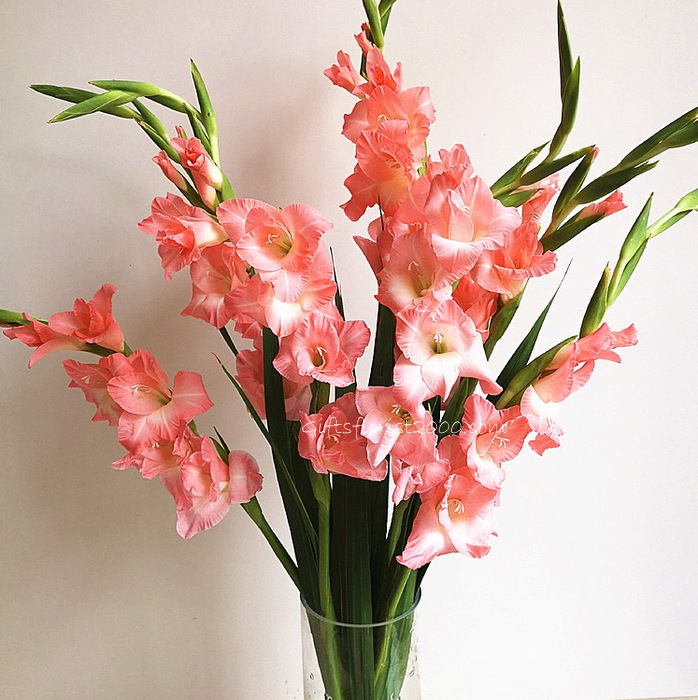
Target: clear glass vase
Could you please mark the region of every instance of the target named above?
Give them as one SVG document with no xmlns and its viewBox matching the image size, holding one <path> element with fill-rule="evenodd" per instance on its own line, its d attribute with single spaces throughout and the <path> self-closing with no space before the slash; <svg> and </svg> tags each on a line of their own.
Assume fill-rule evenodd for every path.
<svg viewBox="0 0 698 700">
<path fill-rule="evenodd" d="M 414 605 L 403 614 L 391 620 L 369 624 L 354 624 L 332 621 L 316 613 L 303 602 L 301 612 L 304 683 L 304 700 L 422 700 L 417 663 L 417 639 L 415 629 L 416 610 L 419 600 L 419 596 Z"/>
</svg>

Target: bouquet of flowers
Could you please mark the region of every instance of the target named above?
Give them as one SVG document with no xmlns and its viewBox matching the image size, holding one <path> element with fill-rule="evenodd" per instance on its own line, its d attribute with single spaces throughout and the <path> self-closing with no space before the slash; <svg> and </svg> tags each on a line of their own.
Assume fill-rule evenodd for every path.
<svg viewBox="0 0 698 700">
<path fill-rule="evenodd" d="M 355 38 L 357 60 L 341 50 L 325 75 L 350 95 L 342 133 L 354 145 L 356 162 L 345 182 L 350 197 L 342 208 L 351 222 L 368 217 L 367 235 L 354 238 L 376 280 L 377 317 L 373 335 L 364 320 L 347 319 L 332 256 L 322 237 L 333 227 L 321 212 L 302 203 L 284 205 L 237 197 L 221 163 L 215 114 L 206 85 L 192 61 L 196 103 L 149 83 L 120 80 L 92 81 L 98 91 L 34 84 L 38 92 L 73 103 L 51 120 L 55 123 L 99 112 L 133 121 L 159 149 L 153 159 L 176 192 L 157 197 L 138 228 L 155 239 L 165 278 L 189 271 L 193 296 L 182 312 L 218 329 L 232 355 L 218 358 L 222 377 L 238 393 L 269 448 L 291 536 L 290 549 L 268 523 L 257 495 L 264 482 L 256 458 L 228 443 L 222 425 L 203 432 L 196 420 L 214 406 L 198 373 L 180 370 L 171 380 L 148 349 L 131 349 L 111 309 L 116 287 L 104 283 L 91 298 L 46 318 L 0 309 L 4 334 L 35 349 L 28 365 L 59 349 L 95 355 L 93 361 L 64 360 L 70 382 L 97 408 L 93 419 L 113 426 L 125 455 L 112 465 L 160 481 L 174 499 L 177 532 L 186 539 L 214 526 L 238 503 L 257 526 L 305 602 L 325 694 L 336 700 L 396 699 L 404 689 L 410 645 L 410 620 L 426 570 L 437 556 L 457 552 L 473 558 L 488 554 L 507 463 L 527 448 L 541 455 L 564 440 L 560 404 L 588 381 L 598 360 L 621 361 L 617 350 L 637 343 L 634 326 L 612 331 L 603 318 L 624 289 L 651 240 L 698 207 L 698 189 L 688 193 L 665 215 L 651 217 L 651 196 L 641 209 L 614 262 L 602 270 L 579 327 L 544 352 L 533 352 L 554 298 L 543 308 L 505 365 L 495 369 L 489 358 L 517 312 L 530 280 L 557 270 L 557 250 L 601 220 L 626 207 L 619 188 L 655 166 L 661 153 L 698 141 L 698 107 L 654 133 L 604 173 L 592 175 L 597 147 L 565 151 L 577 110 L 581 64 L 573 56 L 561 7 L 558 12 L 561 118 L 551 140 L 532 149 L 491 185 L 478 176 L 463 144 L 435 151 L 426 147 L 435 112 L 428 88 L 407 85 L 400 64 L 390 65 L 382 54 L 394 0 L 363 0 L 367 20 Z M 172 135 L 152 110 L 153 104 L 173 110 L 181 123 Z M 356 376 L 356 362 L 366 351 L 373 353 L 369 377 Z M 359 634 L 344 635 L 326 621 L 359 627 Z"/>
</svg>

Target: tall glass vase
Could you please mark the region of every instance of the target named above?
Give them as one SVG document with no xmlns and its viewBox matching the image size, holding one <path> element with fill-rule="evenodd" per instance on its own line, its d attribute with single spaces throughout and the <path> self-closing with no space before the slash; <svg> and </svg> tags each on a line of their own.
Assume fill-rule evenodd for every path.
<svg viewBox="0 0 698 700">
<path fill-rule="evenodd" d="M 417 640 L 415 630 L 415 615 L 419 597 L 411 609 L 394 619 L 372 624 L 354 624 L 332 621 L 318 614 L 303 603 L 301 612 L 304 683 L 304 700 L 421 700 L 421 695 L 417 661 Z"/>
</svg>

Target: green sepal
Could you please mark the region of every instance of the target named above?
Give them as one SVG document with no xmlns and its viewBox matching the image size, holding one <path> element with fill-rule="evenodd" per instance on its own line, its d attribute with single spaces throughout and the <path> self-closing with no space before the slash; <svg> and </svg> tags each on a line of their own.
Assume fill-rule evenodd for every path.
<svg viewBox="0 0 698 700">
<path fill-rule="evenodd" d="M 495 405 L 498 410 L 514 405 L 519 401 L 522 394 L 547 368 L 561 349 L 575 340 L 577 336 L 571 336 L 554 346 L 521 369 L 514 377 L 503 393 L 498 397 Z M 493 397 L 489 397 L 491 401 Z"/>
<path fill-rule="evenodd" d="M 539 191 L 539 189 L 534 188 L 532 189 L 514 191 L 497 197 L 498 201 L 504 206 L 509 207 L 518 207 L 524 204 L 534 197 Z"/>
<path fill-rule="evenodd" d="M 96 80 L 89 83 L 104 90 L 120 90 L 134 93 L 134 97 L 144 97 L 171 109 L 186 114 L 188 113 L 189 109 L 195 109 L 187 101 L 175 94 L 152 84 L 139 81 L 115 80 Z"/>
<path fill-rule="evenodd" d="M 564 276 L 551 298 L 525 337 L 514 352 L 497 378 L 497 382 L 503 389 L 511 385 L 514 378 L 526 365 L 530 358 L 543 325 L 558 292 L 567 273 L 566 271 Z M 494 397 L 490 395 L 489 400 L 493 401 Z"/>
<path fill-rule="evenodd" d="M 522 186 L 534 184 L 547 177 L 561 170 L 575 162 L 587 154 L 590 147 L 585 147 L 571 153 L 551 161 L 545 161 L 521 177 L 517 182 L 517 186 Z"/>
<path fill-rule="evenodd" d="M 639 249 L 644 247 L 648 239 L 647 234 L 649 215 L 652 203 L 653 195 L 650 195 L 640 213 L 633 224 L 621 247 L 618 260 L 616 264 L 609 284 L 608 301 L 609 307 L 617 298 L 633 270 L 626 274 L 626 268 L 628 264 L 636 255 Z M 640 260 L 638 256 L 635 265 Z"/>
<path fill-rule="evenodd" d="M 201 75 L 195 63 L 191 59 L 190 64 L 192 77 L 199 104 L 202 124 L 208 135 L 212 148 L 211 157 L 218 166 L 220 161 L 217 146 L 217 124 L 213 107 L 208 91 Z"/>
<path fill-rule="evenodd" d="M 658 161 L 652 161 L 621 170 L 608 171 L 607 173 L 594 180 L 581 190 L 574 198 L 575 204 L 584 204 L 593 202 L 611 193 L 636 177 L 654 168 L 658 163 Z"/>
<path fill-rule="evenodd" d="M 35 84 L 28 86 L 33 90 L 45 95 L 58 99 L 74 103 L 81 103 L 94 97 L 103 94 L 76 88 L 61 86 Z M 122 105 L 120 106 L 106 107 L 99 110 L 105 113 L 122 118 L 131 119 L 138 119 L 138 113 L 129 107 Z"/>
<path fill-rule="evenodd" d="M 545 251 L 557 249 L 569 241 L 584 230 L 604 218 L 604 213 L 598 213 L 596 214 L 579 218 L 574 217 L 560 227 L 547 234 L 541 238 L 541 243 Z"/>
<path fill-rule="evenodd" d="M 559 64 L 560 90 L 561 98 L 564 98 L 566 86 L 572 71 L 573 59 L 570 41 L 563 10 L 561 2 L 558 1 L 557 8 L 557 28 L 558 44 Z"/>
<path fill-rule="evenodd" d="M 0 308 L 0 326 L 16 327 L 21 326 L 30 325 L 30 321 L 24 318 L 22 313 Z"/>
<path fill-rule="evenodd" d="M 603 271 L 600 279 L 594 291 L 582 321 L 579 334 L 580 338 L 588 335 L 595 331 L 600 325 L 608 308 L 608 293 L 611 276 L 610 268 L 607 264 Z"/>
<path fill-rule="evenodd" d="M 365 11 L 368 19 L 370 40 L 376 47 L 382 50 L 384 43 L 384 38 L 380 13 L 378 6 L 374 0 L 362 0 Z"/>
<path fill-rule="evenodd" d="M 137 99 L 133 100 L 133 104 L 139 113 L 142 120 L 150 126 L 157 134 L 161 136 L 163 140 L 169 142 L 169 135 L 165 127 L 155 114 Z"/>
<path fill-rule="evenodd" d="M 550 160 L 556 157 L 560 152 L 573 128 L 576 118 L 579 99 L 579 90 L 581 66 L 580 58 L 578 58 L 565 85 L 562 101 L 562 110 L 560 123 L 550 144 L 550 150 L 546 160 Z"/>
<path fill-rule="evenodd" d="M 617 285 L 614 290 L 613 302 L 623 290 L 638 264 L 644 252 L 648 242 L 646 239 L 638 248 L 634 254 L 624 267 L 620 275 Z"/>
<path fill-rule="evenodd" d="M 490 321 L 488 337 L 484 344 L 484 348 L 486 356 L 488 360 L 496 344 L 504 334 L 508 328 L 521 303 L 525 289 L 525 284 L 521 291 L 515 296 L 503 304 L 502 303 Z"/>
<path fill-rule="evenodd" d="M 181 163 L 181 159 L 179 155 L 172 146 L 168 139 L 167 141 L 147 123 L 144 121 L 137 121 L 138 125 L 153 142 L 162 150 L 166 153 L 171 160 L 177 163 Z"/>
<path fill-rule="evenodd" d="M 698 119 L 698 106 L 691 110 L 665 126 L 629 152 L 610 172 L 614 172 L 638 165 L 668 149 L 676 146 L 670 145 L 672 138 L 688 128 L 690 134 L 692 126 Z M 679 143 L 683 139 L 679 138 Z"/>
<path fill-rule="evenodd" d="M 133 100 L 137 95 L 136 93 L 117 90 L 110 90 L 84 100 L 61 112 L 48 121 L 50 123 L 57 123 L 99 112 L 111 110 L 112 108 L 121 106 Z"/>
<path fill-rule="evenodd" d="M 653 238 L 672 226 L 692 211 L 698 211 L 698 189 L 696 189 L 686 195 L 665 215 L 651 225 L 648 230 L 648 238 Z"/>
<path fill-rule="evenodd" d="M 533 149 L 504 173 L 491 187 L 492 194 L 496 198 L 509 191 L 509 186 L 516 182 L 519 177 L 524 173 L 526 169 L 535 159 L 548 144 L 547 142 Z"/>
<path fill-rule="evenodd" d="M 555 222 L 581 188 L 589 172 L 597 154 L 597 149 L 592 146 L 588 150 L 584 157 L 571 174 L 563 186 L 555 202 L 552 213 L 552 220 Z"/>
</svg>

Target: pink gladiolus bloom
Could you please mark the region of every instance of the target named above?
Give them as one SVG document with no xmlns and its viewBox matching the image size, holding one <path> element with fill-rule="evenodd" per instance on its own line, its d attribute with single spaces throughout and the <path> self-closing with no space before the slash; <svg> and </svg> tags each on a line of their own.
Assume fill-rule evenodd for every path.
<svg viewBox="0 0 698 700">
<path fill-rule="evenodd" d="M 412 569 L 417 569 L 440 555 L 457 552 L 479 559 L 490 551 L 489 537 L 496 535 L 493 522 L 493 511 L 498 499 L 498 491 L 486 488 L 474 478 L 473 472 L 468 467 L 454 472 L 439 486 L 433 489 L 420 506 L 404 551 L 396 560 L 401 564 Z M 457 436 L 448 436 L 441 443 L 457 440 Z"/>
<path fill-rule="evenodd" d="M 461 277 L 472 269 L 482 252 L 487 249 L 495 249 L 503 245 L 505 236 L 521 224 L 521 217 L 516 209 L 504 206 L 492 197 L 489 187 L 476 175 L 454 189 L 449 188 L 448 177 L 440 175 L 433 179 L 430 192 L 425 205 L 425 211 L 436 255 L 443 266 L 457 277 Z"/>
<path fill-rule="evenodd" d="M 431 416 L 421 404 L 406 406 L 393 387 L 369 387 L 356 392 L 356 405 L 363 418 L 361 426 L 361 434 L 368 440 L 367 453 L 372 464 L 377 465 L 390 453 L 393 458 L 415 465 L 421 465 L 436 460 L 436 439 Z"/>
<path fill-rule="evenodd" d="M 160 151 L 152 160 L 158 165 L 167 179 L 180 189 L 186 189 L 187 185 L 186 179 L 183 176 L 172 163 L 165 151 Z"/>
<path fill-rule="evenodd" d="M 259 200 L 247 199 L 236 199 L 224 202 L 219 208 L 217 214 L 222 225 L 236 247 L 238 255 L 256 270 L 262 280 L 273 284 L 276 297 L 282 302 L 291 303 L 301 294 L 307 283 L 312 268 L 320 251 L 320 239 L 333 225 L 311 207 L 299 204 L 289 205 L 281 211 Z"/>
<path fill-rule="evenodd" d="M 113 285 L 105 284 L 97 291 L 92 299 L 87 302 L 81 298 L 75 300 L 73 311 L 56 313 L 49 317 L 47 324 L 40 322 L 25 314 L 24 319 L 31 321 L 29 325 L 6 329 L 2 332 L 11 339 L 18 339 L 28 346 L 37 348 L 32 355 L 29 362 L 30 369 L 39 359 L 52 352 L 63 349 L 82 350 L 88 342 L 120 353 L 124 347 L 124 339 L 122 331 L 113 317 L 111 299 L 116 290 Z"/>
<path fill-rule="evenodd" d="M 339 87 L 344 89 L 353 94 L 354 94 L 357 87 L 363 80 L 354 66 L 349 55 L 343 51 L 337 52 L 337 63 L 324 71 L 324 75 L 329 78 L 332 83 Z"/>
<path fill-rule="evenodd" d="M 123 411 L 119 419 L 118 430 L 119 442 L 132 452 L 138 452 L 141 446 L 155 443 L 162 438 L 173 440 L 194 417 L 208 410 L 213 405 L 206 392 L 200 375 L 194 372 L 178 372 L 175 376 L 172 392 L 168 387 L 167 376 L 150 352 L 138 350 L 127 358 L 128 365 L 119 366 L 118 374 L 108 381 L 107 390 L 116 403 Z"/>
<path fill-rule="evenodd" d="M 382 481 L 387 476 L 387 465 L 385 461 L 375 466 L 370 463 L 367 454 L 367 442 L 360 432 L 361 418 L 356 407 L 354 393 L 348 393 L 322 408 L 319 413 L 310 415 L 301 414 L 301 428 L 298 441 L 299 454 L 310 461 L 314 469 L 321 474 L 334 473 L 374 481 Z"/>
<path fill-rule="evenodd" d="M 379 86 L 372 91 L 368 98 L 356 104 L 351 113 L 345 117 L 343 135 L 356 144 L 364 131 L 384 131 L 386 122 L 399 122 L 404 124 L 406 132 L 405 141 L 417 159 L 424 156 L 424 143 L 429 133 L 430 125 L 434 120 L 435 114 L 428 87 L 411 88 L 398 93 L 386 86 Z"/>
<path fill-rule="evenodd" d="M 75 299 L 73 312 L 60 312 L 52 315 L 48 321 L 49 327 L 61 333 L 72 336 L 86 343 L 93 343 L 120 353 L 124 347 L 124 338 L 123 333 L 112 315 L 112 298 L 116 290 L 115 286 L 104 283 L 89 302 L 79 299 Z"/>
<path fill-rule="evenodd" d="M 620 356 L 614 352 L 614 348 L 630 346 L 637 343 L 637 333 L 633 325 L 619 332 L 613 333 L 605 322 L 593 333 L 561 349 L 549 366 L 549 371 L 526 389 L 521 399 L 521 410 L 528 420 L 531 427 L 539 436 L 529 444 L 539 455 L 546 449 L 559 446 L 563 432 L 559 420 L 559 404 L 572 393 L 583 387 L 590 378 L 597 360 L 604 359 L 620 363 Z"/>
<path fill-rule="evenodd" d="M 414 493 L 426 494 L 445 482 L 448 477 L 450 470 L 448 462 L 439 459 L 435 461 L 414 465 L 394 458 L 391 462 L 391 471 L 395 485 L 392 496 L 393 503 L 397 505 L 401 501 L 409 499 Z"/>
<path fill-rule="evenodd" d="M 472 277 L 468 275 L 459 280 L 452 294 L 452 298 L 458 305 L 472 320 L 484 344 L 489 335 L 489 324 L 490 320 L 497 310 L 499 297 L 497 293 L 485 290 L 473 281 Z"/>
<path fill-rule="evenodd" d="M 227 513 L 232 504 L 249 502 L 262 487 L 262 477 L 255 459 L 244 451 L 231 451 L 227 463 L 222 460 L 210 440 L 204 436 L 200 441 L 200 447 L 191 454 L 182 465 L 182 481 L 185 489 L 191 500 L 189 507 L 177 507 L 177 533 L 184 538 L 189 538 L 218 524 Z"/>
<path fill-rule="evenodd" d="M 472 278 L 484 289 L 502 295 L 503 301 L 507 301 L 517 295 L 522 289 L 527 279 L 548 274 L 554 270 L 557 262 L 557 255 L 551 251 L 543 252 L 543 247 L 538 238 L 538 224 L 528 223 L 517 228 L 506 237 L 503 247 L 493 250 L 484 250 L 472 271 Z"/>
<path fill-rule="evenodd" d="M 392 214 L 417 176 L 414 157 L 406 142 L 406 126 L 394 123 L 380 132 L 363 132 L 357 141 L 356 151 L 357 163 L 354 173 L 345 180 L 345 185 L 352 195 L 349 201 L 342 206 L 347 216 L 353 221 L 357 221 L 368 207 L 379 204 L 385 213 Z"/>
<path fill-rule="evenodd" d="M 123 410 L 109 394 L 107 386 L 109 381 L 122 369 L 130 367 L 128 361 L 124 355 L 117 353 L 100 359 L 98 363 L 92 364 L 81 363 L 74 360 L 67 360 L 63 362 L 64 369 L 72 381 L 69 383 L 69 387 L 80 388 L 84 393 L 86 400 L 98 407 L 92 421 L 107 421 L 109 425 L 116 426 Z"/>
<path fill-rule="evenodd" d="M 376 48 L 368 39 L 367 30 L 367 25 L 363 24 L 362 32 L 354 36 L 365 57 L 367 82 L 358 88 L 357 92 L 367 96 L 376 88 L 380 86 L 386 86 L 395 91 L 400 91 L 402 87 L 402 75 L 401 64 L 397 63 L 395 71 L 391 71 L 380 49 Z"/>
<path fill-rule="evenodd" d="M 503 462 L 509 461 L 518 455 L 530 430 L 528 422 L 518 406 L 499 411 L 482 396 L 472 395 L 466 400 L 463 418 L 463 427 L 459 435 L 461 448 L 466 455 L 467 464 L 473 471 L 475 478 L 484 486 L 491 489 L 499 489 L 506 475 L 501 467 Z"/>
<path fill-rule="evenodd" d="M 357 360 L 363 353 L 370 339 L 370 333 L 364 321 L 344 321 L 336 311 L 332 316 L 318 312 L 309 314 L 292 334 L 281 339 L 278 353 L 274 361 L 274 366 L 283 377 L 295 383 L 309 382 L 313 379 L 340 387 L 348 386 L 354 382 L 353 370 Z"/>
<path fill-rule="evenodd" d="M 294 332 L 308 314 L 315 311 L 331 312 L 333 300 L 337 289 L 336 284 L 332 279 L 332 263 L 326 247 L 320 246 L 313 261 L 303 286 L 296 297 L 288 301 L 284 301 L 277 296 L 275 283 L 264 282 L 259 274 L 255 274 L 251 279 L 238 287 L 225 298 L 226 309 L 234 320 L 238 323 L 246 324 L 252 321 L 270 328 L 278 337 L 284 337 Z"/>
<path fill-rule="evenodd" d="M 599 215 L 606 217 L 623 209 L 627 206 L 623 201 L 621 190 L 616 190 L 605 199 L 599 202 L 593 203 L 586 206 L 576 215 L 576 220 L 587 218 L 593 216 Z"/>
<path fill-rule="evenodd" d="M 481 339 L 472 321 L 452 299 L 439 303 L 435 300 L 400 313 L 397 318 L 396 343 L 410 362 L 420 366 L 422 380 L 434 395 L 440 395 L 445 401 L 459 377 L 472 377 L 478 379 L 486 392 L 496 394 L 501 391 L 487 362 Z"/>
<path fill-rule="evenodd" d="M 537 190 L 536 194 L 527 202 L 522 205 L 522 223 L 535 223 L 540 229 L 540 221 L 548 205 L 559 190 L 559 175 L 555 174 L 532 185 L 520 187 L 519 190 Z"/>
<path fill-rule="evenodd" d="M 254 268 L 263 280 L 273 283 L 276 295 L 282 302 L 291 302 L 298 297 L 304 287 L 308 277 L 310 268 L 317 252 L 321 236 L 333 226 L 313 208 L 303 205 L 289 205 L 281 211 L 255 208 L 250 211 L 245 222 L 246 234 L 237 242 L 236 249 L 241 258 Z"/>
<path fill-rule="evenodd" d="M 27 325 L 9 328 L 2 332 L 10 339 L 17 339 L 29 347 L 37 348 L 29 358 L 29 368 L 33 367 L 36 362 L 46 355 L 59 350 L 80 350 L 84 348 L 84 342 L 78 339 L 52 329 L 46 324 L 40 322 L 26 314 L 22 314 L 24 318 L 31 323 Z"/>
<path fill-rule="evenodd" d="M 220 244 L 227 239 L 224 229 L 203 210 L 188 204 L 178 196 L 168 193 L 166 198 L 158 197 L 153 200 L 151 207 L 151 215 L 137 225 L 145 233 L 154 236 L 159 244 L 158 250 L 166 278 L 171 279 L 172 274 L 200 258 L 202 249 Z"/>
<path fill-rule="evenodd" d="M 434 178 L 439 175 L 443 176 L 442 180 L 448 188 L 455 189 L 462 184 L 474 176 L 474 170 L 469 157 L 464 146 L 460 144 L 456 144 L 450 151 L 443 149 L 439 150 L 439 161 L 434 161 L 429 158 L 427 165 L 427 179 L 432 182 Z"/>
<path fill-rule="evenodd" d="M 226 308 L 225 301 L 227 295 L 249 279 L 244 262 L 239 257 L 230 243 L 225 242 L 221 244 L 201 250 L 201 257 L 190 264 L 190 272 L 192 283 L 192 298 L 189 305 L 180 313 L 184 316 L 188 315 L 202 320 L 218 328 L 222 328 L 232 318 Z"/>
<path fill-rule="evenodd" d="M 393 242 L 389 261 L 379 275 L 379 292 L 376 298 L 380 303 L 389 308 L 396 314 L 403 310 L 417 305 L 425 299 L 433 298 L 444 301 L 451 297 L 451 286 L 454 278 L 446 272 L 437 259 L 431 244 L 423 235 L 417 234 L 411 235 L 407 234 L 400 237 Z"/>
<path fill-rule="evenodd" d="M 257 348 L 240 351 L 236 358 L 236 378 L 255 409 L 262 419 L 266 419 L 266 411 L 264 391 L 263 351 Z M 300 420 L 300 413 L 309 411 L 311 398 L 310 379 L 305 378 L 300 382 L 294 382 L 284 377 L 282 379 L 285 403 L 286 419 L 294 421 Z"/>
<path fill-rule="evenodd" d="M 178 127 L 179 138 L 170 139 L 172 146 L 181 158 L 182 166 L 188 170 L 194 181 L 195 186 L 205 205 L 213 210 L 215 205 L 216 191 L 221 189 L 223 180 L 221 171 L 213 161 L 201 142 L 198 138 L 183 138 L 183 130 Z"/>
</svg>

